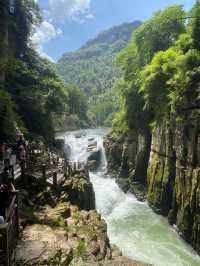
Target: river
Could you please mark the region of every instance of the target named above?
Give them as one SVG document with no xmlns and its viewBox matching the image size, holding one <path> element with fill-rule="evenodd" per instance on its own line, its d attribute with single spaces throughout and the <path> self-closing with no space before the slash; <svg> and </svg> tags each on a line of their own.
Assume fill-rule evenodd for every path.
<svg viewBox="0 0 200 266">
<path fill-rule="evenodd" d="M 133 259 L 150 263 L 156 266 L 200 266 L 200 258 L 191 247 L 182 240 L 174 229 L 168 224 L 167 219 L 154 213 L 149 207 L 147 203 L 139 202 L 133 195 L 123 193 L 116 183 L 114 178 L 106 174 L 107 164 L 105 154 L 103 147 L 103 137 L 107 133 L 107 129 L 89 129 L 75 132 L 69 132 L 65 134 L 65 138 L 66 144 L 70 146 L 71 150 L 70 159 L 73 160 L 85 161 L 87 157 L 87 147 L 89 138 L 95 138 L 98 142 L 98 146 L 102 148 L 102 158 L 101 165 L 97 172 L 90 172 L 90 177 L 94 187 L 96 200 L 96 207 L 98 211 L 106 221 L 108 226 L 108 235 L 111 242 L 119 247 L 125 256 Z"/>
</svg>

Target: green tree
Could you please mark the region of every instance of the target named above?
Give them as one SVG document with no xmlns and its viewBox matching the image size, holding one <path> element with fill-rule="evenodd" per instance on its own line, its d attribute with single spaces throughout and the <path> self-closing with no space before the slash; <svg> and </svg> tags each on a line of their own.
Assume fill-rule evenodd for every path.
<svg viewBox="0 0 200 266">
<path fill-rule="evenodd" d="M 68 99 L 69 111 L 71 114 L 75 114 L 78 115 L 79 118 L 83 120 L 87 120 L 87 99 L 83 92 L 76 86 L 71 84 L 68 85 L 68 91 L 69 97 Z"/>
<path fill-rule="evenodd" d="M 195 49 L 200 50 L 200 5 L 199 1 L 196 1 L 196 3 L 191 13 L 194 18 L 192 24 L 192 32 L 193 44 Z"/>
<path fill-rule="evenodd" d="M 159 52 L 155 54 L 150 64 L 149 64 L 140 72 L 140 90 L 144 98 L 145 104 L 144 109 L 154 114 L 151 118 L 151 123 L 155 125 L 169 119 L 172 113 L 177 116 L 183 112 L 181 111 L 193 108 L 197 108 L 199 104 L 199 94 L 198 90 L 200 79 L 200 52 L 196 49 L 194 49 L 192 35 L 188 34 L 181 35 L 177 41 L 172 47 L 165 51 Z M 190 25 L 187 31 L 190 32 Z"/>
<path fill-rule="evenodd" d="M 0 92 L 0 135 L 0 140 L 10 140 L 12 141 L 15 137 L 15 132 L 16 122 L 18 119 L 15 112 L 15 105 L 11 98 L 11 96 L 6 92 L 2 90 Z"/>
<path fill-rule="evenodd" d="M 144 66 L 150 62 L 154 54 L 159 51 L 164 51 L 170 47 L 177 39 L 180 34 L 185 32 L 185 28 L 184 21 L 180 19 L 186 15 L 182 7 L 177 5 L 173 5 L 175 6 L 170 6 L 166 8 L 166 9 L 162 11 L 158 11 L 154 14 L 153 18 L 149 20 L 136 30 L 133 35 L 132 40 L 136 45 L 138 58 L 138 62 L 140 66 Z"/>
<path fill-rule="evenodd" d="M 171 48 L 164 52 L 160 52 L 156 53 L 152 60 L 150 64 L 146 66 L 142 72 L 140 77 L 141 81 L 140 90 L 143 94 L 145 102 L 145 109 L 153 114 L 156 121 L 162 122 L 166 118 L 165 115 L 168 111 L 169 106 L 168 104 L 169 100 L 168 95 L 171 89 L 167 81 L 176 73 L 176 63 L 177 57 L 182 53 L 175 49 Z"/>
<path fill-rule="evenodd" d="M 51 114 L 54 112 L 59 113 L 68 111 L 68 95 L 66 86 L 60 77 L 55 72 L 48 61 L 39 57 L 36 52 L 29 48 L 24 55 L 23 59 L 14 59 L 11 63 L 7 77 L 6 84 L 7 89 L 11 94 L 17 106 L 17 110 L 24 122 L 24 124 L 28 131 L 42 136 L 49 142 L 53 142 L 54 132 L 53 123 Z"/>
<path fill-rule="evenodd" d="M 117 61 L 124 72 L 124 80 L 126 83 L 126 90 L 121 94 L 124 99 L 125 104 L 122 111 L 124 117 L 127 121 L 129 129 L 134 129 L 143 132 L 149 129 L 149 124 L 153 117 L 152 109 L 145 109 L 145 100 L 141 91 L 140 73 L 146 65 L 150 63 L 155 53 L 162 51 L 166 51 L 169 47 L 175 43 L 178 38 L 178 36 L 186 31 L 184 21 L 177 18 L 184 17 L 185 14 L 181 6 L 169 6 L 165 10 L 156 12 L 152 18 L 144 23 L 133 33 L 131 41 L 128 45 L 118 56 Z M 146 70 L 145 75 L 150 74 L 150 69 Z M 160 85 L 155 83 L 158 87 Z M 149 83 L 151 81 L 149 77 Z"/>
</svg>

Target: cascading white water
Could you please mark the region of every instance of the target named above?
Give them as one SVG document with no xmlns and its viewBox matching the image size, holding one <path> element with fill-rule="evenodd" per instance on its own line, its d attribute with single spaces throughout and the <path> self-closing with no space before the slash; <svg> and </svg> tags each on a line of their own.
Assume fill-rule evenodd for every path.
<svg viewBox="0 0 200 266">
<path fill-rule="evenodd" d="M 152 264 L 156 266 L 200 266 L 200 257 L 181 239 L 173 228 L 169 226 L 167 221 L 164 217 L 157 215 L 148 207 L 147 203 L 140 202 L 132 195 L 123 193 L 116 183 L 114 179 L 110 176 L 106 174 L 106 168 L 107 164 L 103 146 L 103 137 L 107 132 L 107 130 L 101 129 L 93 129 L 76 132 L 70 132 L 65 135 L 66 143 L 71 147 L 71 160 L 85 161 L 87 157 L 87 147 L 89 138 L 95 138 L 102 149 L 102 162 L 97 172 L 90 172 L 90 177 L 94 187 L 95 193 L 97 210 L 101 213 L 108 225 L 108 234 L 111 242 L 119 246 L 125 256 L 134 259 Z M 82 136 L 79 138 L 74 137 L 77 134 Z"/>
</svg>

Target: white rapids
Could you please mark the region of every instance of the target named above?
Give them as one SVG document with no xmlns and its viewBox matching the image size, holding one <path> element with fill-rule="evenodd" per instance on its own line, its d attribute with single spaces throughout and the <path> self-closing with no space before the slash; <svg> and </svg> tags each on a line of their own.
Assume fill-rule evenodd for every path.
<svg viewBox="0 0 200 266">
<path fill-rule="evenodd" d="M 107 163 L 105 153 L 103 147 L 103 137 L 108 131 L 105 129 L 90 129 L 88 130 L 82 130 L 75 132 L 67 132 L 65 135 L 66 144 L 69 145 L 71 150 L 70 159 L 76 161 L 86 161 L 87 157 L 87 147 L 89 138 L 93 138 L 98 141 L 98 145 L 102 150 L 102 156 L 101 165 L 97 172 L 90 172 L 90 177 L 94 187 L 96 200 L 96 206 L 98 211 L 106 221 L 108 226 L 108 233 L 111 243 L 118 245 L 124 255 L 130 258 L 150 263 L 156 266 L 200 266 L 200 258 L 190 246 L 183 241 L 172 227 L 170 227 L 167 221 L 164 217 L 158 215 L 153 212 L 146 203 L 141 203 L 132 195 L 123 193 L 116 183 L 114 178 L 106 174 Z"/>
</svg>

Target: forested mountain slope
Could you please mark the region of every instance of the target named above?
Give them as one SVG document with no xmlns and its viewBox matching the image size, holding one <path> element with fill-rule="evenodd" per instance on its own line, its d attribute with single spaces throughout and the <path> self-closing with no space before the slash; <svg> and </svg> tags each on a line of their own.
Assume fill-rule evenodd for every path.
<svg viewBox="0 0 200 266">
<path fill-rule="evenodd" d="M 58 71 L 67 83 L 74 83 L 82 89 L 90 98 L 89 106 L 92 113 L 96 113 L 97 122 L 102 122 L 112 111 L 114 106 L 112 102 L 111 89 L 115 80 L 120 76 L 121 72 L 112 65 L 116 54 L 124 48 L 127 44 L 133 31 L 141 24 L 138 20 L 132 23 L 125 23 L 102 32 L 94 39 L 89 41 L 82 47 L 78 50 L 74 52 L 65 53 L 59 61 L 58 64 Z"/>
</svg>

